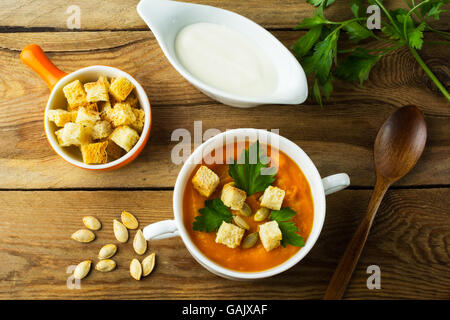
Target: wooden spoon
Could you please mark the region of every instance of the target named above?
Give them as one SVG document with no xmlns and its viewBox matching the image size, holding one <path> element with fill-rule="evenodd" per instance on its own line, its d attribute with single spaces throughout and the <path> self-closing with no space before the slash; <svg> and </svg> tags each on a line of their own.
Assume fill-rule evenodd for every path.
<svg viewBox="0 0 450 320">
<path fill-rule="evenodd" d="M 370 200 L 367 212 L 354 235 L 338 265 L 336 270 L 332 277 L 325 294 L 324 299 L 341 299 L 355 268 L 368 236 L 374 217 L 385 194 L 390 185 L 405 175 L 414 167 L 421 155 L 424 149 L 427 136 L 427 132 L 426 125 L 423 114 L 419 109 L 413 106 L 406 106 L 399 109 L 388 118 L 380 129 L 377 135 L 374 146 L 374 160 L 377 174 L 377 178 L 374 190 Z"/>
</svg>

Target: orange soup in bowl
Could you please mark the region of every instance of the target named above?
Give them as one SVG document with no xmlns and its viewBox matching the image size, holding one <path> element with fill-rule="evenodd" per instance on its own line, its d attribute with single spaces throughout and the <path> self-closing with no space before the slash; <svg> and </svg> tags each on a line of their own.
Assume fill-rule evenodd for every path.
<svg viewBox="0 0 450 320">
<path fill-rule="evenodd" d="M 235 159 L 245 159 L 237 163 L 226 164 L 227 146 L 223 147 L 220 163 L 209 164 L 208 157 L 215 157 L 214 151 L 195 168 L 185 188 L 183 198 L 183 222 L 194 244 L 207 258 L 228 269 L 243 272 L 254 272 L 263 271 L 280 265 L 297 253 L 302 248 L 312 229 L 314 217 L 314 204 L 309 184 L 299 166 L 284 153 L 267 145 L 267 156 L 271 158 L 270 166 L 279 168 L 272 176 L 258 176 L 263 162 L 264 153 L 258 159 L 259 165 L 247 162 L 251 157 L 244 158 L 244 153 L 256 149 L 259 156 L 262 148 L 259 144 L 239 143 L 228 145 L 228 149 L 234 149 Z M 259 214 L 266 211 L 266 215 Z"/>
</svg>

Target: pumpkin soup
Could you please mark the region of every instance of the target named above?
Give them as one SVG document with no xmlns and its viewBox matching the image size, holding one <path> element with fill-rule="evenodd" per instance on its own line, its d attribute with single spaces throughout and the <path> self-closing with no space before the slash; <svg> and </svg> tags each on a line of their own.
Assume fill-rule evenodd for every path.
<svg viewBox="0 0 450 320">
<path fill-rule="evenodd" d="M 199 250 L 209 259 L 226 268 L 243 272 L 254 272 L 267 270 L 283 263 L 299 251 L 310 234 L 313 225 L 314 213 L 313 200 L 309 184 L 299 166 L 284 153 L 267 146 L 267 156 L 278 153 L 270 165 L 278 168 L 277 174 L 257 176 L 262 167 L 266 167 L 264 160 L 254 166 L 246 165 L 226 164 L 226 145 L 222 152 L 223 158 L 221 163 L 213 163 L 207 158 L 216 156 L 214 152 L 203 159 L 203 163 L 195 168 L 184 190 L 183 203 L 183 222 L 192 240 Z M 252 144 L 242 142 L 234 144 L 235 159 L 249 158 L 248 153 L 251 148 L 257 148 L 259 162 L 260 148 L 259 142 Z M 261 159 L 266 156 L 261 152 Z"/>
</svg>

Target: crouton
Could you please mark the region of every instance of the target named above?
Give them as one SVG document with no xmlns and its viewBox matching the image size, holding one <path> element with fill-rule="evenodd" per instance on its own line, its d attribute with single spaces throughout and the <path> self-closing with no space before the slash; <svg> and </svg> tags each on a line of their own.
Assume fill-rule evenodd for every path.
<svg viewBox="0 0 450 320">
<path fill-rule="evenodd" d="M 109 101 L 108 87 L 106 83 L 103 81 L 97 81 L 95 82 L 85 83 L 84 86 L 87 96 L 87 101 L 90 102 L 105 101 Z"/>
<path fill-rule="evenodd" d="M 139 139 L 139 134 L 133 129 L 127 126 L 120 126 L 115 129 L 112 133 L 109 138 L 113 141 L 119 146 L 128 152 L 132 149 Z"/>
<path fill-rule="evenodd" d="M 71 115 L 71 122 L 76 122 L 77 114 L 78 116 L 78 111 L 69 111 Z"/>
<path fill-rule="evenodd" d="M 108 156 L 108 160 L 111 161 L 121 158 L 124 154 L 125 152 L 123 151 L 125 150 L 120 147 L 113 141 L 109 139 L 108 140 L 107 139 L 108 143 L 106 150 Z"/>
<path fill-rule="evenodd" d="M 135 108 L 139 108 L 139 102 L 133 90 L 124 101 L 125 103 L 129 103 L 131 107 Z"/>
<path fill-rule="evenodd" d="M 235 248 L 240 245 L 240 243 L 244 235 L 245 231 L 245 230 L 239 227 L 229 223 L 227 223 L 223 221 L 217 233 L 215 241 L 216 243 L 220 243 L 225 245 L 230 248 Z"/>
<path fill-rule="evenodd" d="M 107 89 L 107 92 L 109 92 L 109 88 L 110 84 L 107 78 L 108 77 L 102 76 L 100 76 L 97 81 L 98 82 L 102 83 Z"/>
<path fill-rule="evenodd" d="M 102 142 L 86 144 L 81 146 L 81 150 L 83 161 L 86 164 L 99 164 L 106 163 L 107 161 L 107 154 L 106 150 L 108 143 L 108 141 L 104 141 Z"/>
<path fill-rule="evenodd" d="M 68 102 L 69 110 L 69 111 L 74 110 L 81 106 L 84 106 L 88 104 L 86 93 L 80 81 L 76 80 L 72 82 L 63 87 L 63 91 L 66 98 Z"/>
<path fill-rule="evenodd" d="M 56 126 L 60 127 L 64 127 L 65 124 L 72 121 L 72 113 L 62 109 L 54 109 L 52 110 L 48 110 L 48 120 L 54 122 Z"/>
<path fill-rule="evenodd" d="M 260 199 L 261 203 L 261 206 L 264 207 L 274 210 L 280 210 L 282 205 L 285 194 L 285 191 L 277 187 L 269 186 L 269 188 L 268 186 L 264 192 L 264 193 Z"/>
<path fill-rule="evenodd" d="M 79 146 L 90 142 L 90 128 L 82 124 L 79 123 L 67 122 L 63 128 L 55 132 L 59 143 L 62 147 L 73 145 Z"/>
<path fill-rule="evenodd" d="M 204 197 L 208 197 L 214 192 L 220 181 L 220 180 L 217 174 L 207 167 L 202 165 L 197 171 L 192 179 L 192 183 L 195 189 Z"/>
<path fill-rule="evenodd" d="M 145 118 L 145 114 L 143 110 L 141 109 L 132 108 L 132 110 L 136 118 L 136 120 L 131 124 L 132 128 L 139 132 L 139 133 L 142 132 L 144 126 Z"/>
<path fill-rule="evenodd" d="M 125 103 L 116 103 L 113 108 L 109 115 L 110 119 L 111 119 L 114 126 L 116 127 L 126 125 L 126 126 L 130 126 L 136 122 L 136 116 L 133 110 L 129 104 Z"/>
<path fill-rule="evenodd" d="M 225 184 L 222 190 L 221 197 L 222 202 L 228 207 L 229 207 L 233 210 L 240 210 L 243 206 L 246 199 L 246 192 L 242 190 L 235 187 L 234 185 L 230 184 Z"/>
<path fill-rule="evenodd" d="M 271 221 L 260 225 L 259 228 L 259 234 L 262 244 L 266 251 L 270 251 L 278 247 L 282 238 L 282 234 L 277 222 L 275 221 Z"/>
<path fill-rule="evenodd" d="M 99 107 L 100 105 L 100 116 L 102 120 L 106 120 L 107 121 L 112 122 L 110 115 L 111 115 L 113 109 L 111 103 L 107 101 L 105 102 L 100 102 Z"/>
<path fill-rule="evenodd" d="M 109 88 L 109 91 L 114 98 L 118 101 L 120 102 L 126 99 L 127 97 L 133 89 L 134 87 L 132 83 L 127 79 L 123 77 L 118 77 L 114 79 Z"/>
<path fill-rule="evenodd" d="M 107 121 L 102 120 L 104 121 L 98 121 L 93 125 L 91 135 L 93 139 L 97 140 L 102 139 L 107 137 L 111 134 L 112 130 L 111 124 Z"/>
<path fill-rule="evenodd" d="M 97 112 L 92 110 L 88 110 L 84 107 L 80 107 L 78 110 L 76 119 L 76 123 L 80 123 L 84 124 L 88 126 L 93 126 L 96 122 L 100 120 L 100 114 Z"/>
</svg>

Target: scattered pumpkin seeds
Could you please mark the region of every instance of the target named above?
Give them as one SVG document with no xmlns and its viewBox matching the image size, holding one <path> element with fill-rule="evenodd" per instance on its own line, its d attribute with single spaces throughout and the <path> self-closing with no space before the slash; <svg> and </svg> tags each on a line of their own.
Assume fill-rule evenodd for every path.
<svg viewBox="0 0 450 320">
<path fill-rule="evenodd" d="M 258 209 L 254 216 L 254 220 L 258 222 L 264 221 L 269 215 L 270 214 L 270 210 L 267 208 L 263 208 L 265 207 Z"/>
<path fill-rule="evenodd" d="M 241 217 L 237 215 L 234 215 L 233 218 L 234 223 L 239 227 L 244 229 L 249 230 L 250 227 L 249 226 L 245 220 Z"/>
<path fill-rule="evenodd" d="M 117 251 L 117 246 L 114 244 L 107 244 L 100 249 L 98 256 L 99 259 L 106 259 L 110 258 L 115 255 L 115 254 Z"/>
<path fill-rule="evenodd" d="M 142 268 L 141 264 L 137 259 L 133 259 L 130 264 L 130 275 L 135 279 L 139 281 L 142 275 Z"/>
<path fill-rule="evenodd" d="M 95 268 L 97 271 L 104 272 L 108 272 L 114 270 L 116 267 L 116 263 L 114 260 L 108 259 L 103 259 L 105 260 L 101 260 L 96 264 Z"/>
<path fill-rule="evenodd" d="M 91 261 L 89 260 L 85 260 L 87 261 L 83 261 L 77 265 L 74 271 L 73 275 L 75 279 L 79 279 L 80 280 L 87 276 L 91 268 Z"/>
<path fill-rule="evenodd" d="M 142 262 L 142 276 L 144 276 L 144 277 L 150 274 L 153 270 L 155 265 L 156 255 L 155 253 L 151 253 L 150 255 L 145 258 L 144 259 Z"/>
<path fill-rule="evenodd" d="M 121 215 L 121 219 L 123 224 L 129 229 L 137 229 L 139 225 L 139 224 L 135 216 L 130 213 L 126 211 L 123 211 Z"/>
<path fill-rule="evenodd" d="M 81 229 L 72 234 L 71 238 L 79 242 L 87 243 L 92 241 L 95 239 L 95 235 L 92 231 L 85 229 Z"/>
<path fill-rule="evenodd" d="M 133 243 L 133 247 L 136 253 L 140 255 L 144 254 L 146 252 L 147 248 L 147 242 L 145 238 L 144 237 L 142 230 L 138 230 L 135 235 Z"/>
<path fill-rule="evenodd" d="M 93 230 L 95 231 L 100 229 L 101 228 L 101 224 L 99 220 L 96 218 L 92 216 L 86 216 L 82 218 L 84 224 L 88 229 Z"/>
<path fill-rule="evenodd" d="M 259 233 L 257 232 L 253 232 L 245 237 L 242 243 L 242 248 L 247 249 L 253 247 L 257 242 L 259 237 Z"/>
<path fill-rule="evenodd" d="M 128 241 L 129 234 L 128 233 L 128 229 L 122 223 L 115 219 L 114 218 L 113 224 L 114 234 L 117 240 L 120 242 L 124 243 Z"/>
<path fill-rule="evenodd" d="M 243 206 L 239 211 L 240 214 L 244 216 L 247 216 L 248 217 L 252 215 L 252 211 L 250 207 L 247 203 L 244 202 Z"/>
</svg>

